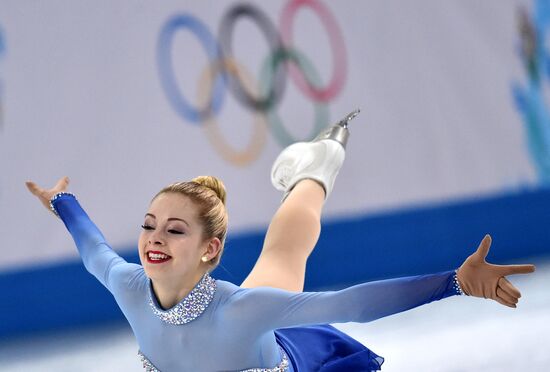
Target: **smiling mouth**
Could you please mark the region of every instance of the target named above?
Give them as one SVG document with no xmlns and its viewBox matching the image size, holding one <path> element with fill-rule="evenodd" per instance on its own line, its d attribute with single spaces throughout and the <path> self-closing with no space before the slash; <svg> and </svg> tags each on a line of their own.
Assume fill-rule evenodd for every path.
<svg viewBox="0 0 550 372">
<path fill-rule="evenodd" d="M 158 264 L 159 263 L 163 263 L 171 259 L 171 256 L 168 255 L 162 252 L 154 251 L 150 251 L 146 252 L 147 262 L 152 263 Z"/>
</svg>

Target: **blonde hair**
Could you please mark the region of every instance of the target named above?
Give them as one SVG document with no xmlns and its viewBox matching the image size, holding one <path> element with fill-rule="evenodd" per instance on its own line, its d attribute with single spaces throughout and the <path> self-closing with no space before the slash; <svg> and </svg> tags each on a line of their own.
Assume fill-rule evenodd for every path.
<svg viewBox="0 0 550 372">
<path fill-rule="evenodd" d="M 226 195 L 224 184 L 218 178 L 211 176 L 199 176 L 190 181 L 173 183 L 165 187 L 156 194 L 153 200 L 163 193 L 178 193 L 188 197 L 198 206 L 199 210 L 198 217 L 203 229 L 203 239 L 209 239 L 215 237 L 221 241 L 221 248 L 219 254 L 208 262 L 214 268 L 219 264 L 224 247 L 225 240 L 227 232 L 228 218 L 227 212 L 225 207 Z"/>
</svg>

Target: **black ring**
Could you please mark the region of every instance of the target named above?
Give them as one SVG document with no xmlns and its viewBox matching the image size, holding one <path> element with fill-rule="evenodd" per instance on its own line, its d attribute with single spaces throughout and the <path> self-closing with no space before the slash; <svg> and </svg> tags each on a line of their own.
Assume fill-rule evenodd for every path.
<svg viewBox="0 0 550 372">
<path fill-rule="evenodd" d="M 279 51 L 284 49 L 282 40 L 275 26 L 266 15 L 259 9 L 250 4 L 243 3 L 235 6 L 226 13 L 221 20 L 218 38 L 222 53 L 222 58 L 233 58 L 232 45 L 233 32 L 235 28 L 234 25 L 239 17 L 244 16 L 248 17 L 255 23 L 256 23 L 266 38 L 269 45 L 273 52 Z M 237 99 L 244 105 L 257 111 L 266 111 L 279 102 L 284 92 L 286 84 L 286 71 L 282 63 L 278 65 L 276 70 L 273 75 L 274 82 L 271 86 L 270 90 L 266 96 L 257 98 L 253 97 L 244 87 L 238 76 L 230 74 L 229 79 L 229 87 Z"/>
</svg>

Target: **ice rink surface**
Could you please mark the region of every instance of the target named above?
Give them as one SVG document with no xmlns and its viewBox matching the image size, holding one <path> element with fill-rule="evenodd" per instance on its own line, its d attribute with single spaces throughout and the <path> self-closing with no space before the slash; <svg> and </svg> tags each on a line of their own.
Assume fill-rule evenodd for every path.
<svg viewBox="0 0 550 372">
<path fill-rule="evenodd" d="M 494 302 L 465 297 L 454 297 L 367 324 L 345 324 L 337 326 L 386 358 L 382 372 L 416 371 L 443 372 L 478 371 L 491 372 L 521 371 L 530 372 L 550 372 L 550 261 L 537 262 L 537 272 L 531 276 L 512 276 L 512 282 L 522 290 L 523 296 L 517 309 L 509 309 Z M 113 372 L 142 370 L 137 354 L 137 346 L 127 325 L 117 324 L 87 329 L 60 332 L 29 337 L 0 343 L 0 371 L 41 372 L 47 371 L 68 372 L 88 372 L 94 371 Z"/>
</svg>

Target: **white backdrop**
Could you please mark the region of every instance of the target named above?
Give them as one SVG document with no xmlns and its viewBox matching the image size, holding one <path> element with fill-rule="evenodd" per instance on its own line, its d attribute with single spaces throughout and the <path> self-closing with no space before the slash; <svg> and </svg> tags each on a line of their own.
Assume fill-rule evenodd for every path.
<svg viewBox="0 0 550 372">
<path fill-rule="evenodd" d="M 215 174 L 227 183 L 231 230 L 235 232 L 265 227 L 281 198 L 269 183 L 270 165 L 282 147 L 269 127 L 265 126 L 266 139 L 250 162 L 238 166 L 219 154 L 201 123 L 192 123 L 176 112 L 161 82 L 162 69 L 158 56 L 161 31 L 174 16 L 189 15 L 205 24 L 216 40 L 223 15 L 238 4 L 234 1 L 54 1 L 0 2 L 0 104 L 2 115 L 0 130 L 0 233 L 3 238 L 0 270 L 64 259 L 76 254 L 64 229 L 25 191 L 24 180 L 32 179 L 46 186 L 69 174 L 73 190 L 115 248 L 134 245 L 150 197 L 165 184 L 203 174 Z M 321 105 L 330 112 L 330 122 L 336 121 L 356 107 L 363 109 L 361 115 L 352 122 L 346 162 L 325 212 L 330 217 L 371 213 L 536 188 L 542 184 L 528 151 L 525 125 L 513 99 L 512 85 L 527 85 L 528 78 L 518 53 L 520 42 L 517 19 L 521 4 L 530 14 L 535 12 L 530 1 L 405 1 L 365 2 L 347 0 L 321 3 L 341 34 L 340 53 L 334 56 L 329 31 L 311 6 L 300 7 L 292 20 L 294 47 L 307 56 L 325 86 L 331 79 L 333 64 L 343 60 L 346 76 L 340 91 Z M 173 81 L 187 101 L 195 105 L 202 88 L 200 76 L 210 61 L 199 39 L 187 29 L 178 29 L 168 49 L 173 66 Z M 225 141 L 237 148 L 244 148 L 252 136 L 255 116 L 265 121 L 266 112 L 253 112 L 226 89 L 222 107 L 214 116 Z M 232 38 L 234 58 L 257 81 L 261 65 L 271 51 L 264 36 L 250 17 L 238 18 Z M 276 110 L 284 125 L 297 138 L 307 138 L 313 126 L 315 99 L 306 96 L 289 77 Z M 287 1 L 253 2 L 280 30 L 280 16 Z"/>
</svg>

